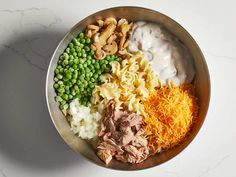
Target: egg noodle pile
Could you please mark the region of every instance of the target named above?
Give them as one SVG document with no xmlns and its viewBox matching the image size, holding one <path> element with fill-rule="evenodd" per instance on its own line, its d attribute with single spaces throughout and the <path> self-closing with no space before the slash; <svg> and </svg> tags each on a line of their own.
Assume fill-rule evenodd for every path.
<svg viewBox="0 0 236 177">
<path fill-rule="evenodd" d="M 144 59 L 141 54 L 137 53 L 129 59 L 122 60 L 122 63 L 116 62 L 111 62 L 112 69 L 112 73 L 104 75 L 103 78 L 104 83 L 100 86 L 96 86 L 93 92 L 92 102 L 95 104 L 102 103 L 107 104 L 108 100 L 115 99 L 117 108 L 119 108 L 123 102 L 127 106 L 129 110 L 133 112 L 137 112 L 138 114 L 145 115 L 144 106 L 141 102 L 148 98 L 150 92 L 154 91 L 155 87 L 159 85 L 158 79 L 156 75 L 151 68 L 148 60 Z"/>
</svg>

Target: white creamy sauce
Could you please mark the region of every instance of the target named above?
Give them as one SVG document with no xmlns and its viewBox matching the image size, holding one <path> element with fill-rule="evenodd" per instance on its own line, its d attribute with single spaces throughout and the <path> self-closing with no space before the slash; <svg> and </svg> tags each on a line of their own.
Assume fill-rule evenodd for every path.
<svg viewBox="0 0 236 177">
<path fill-rule="evenodd" d="M 144 57 L 149 60 L 152 68 L 157 74 L 162 85 L 170 84 L 171 82 L 178 86 L 183 83 L 190 83 L 193 79 L 195 73 L 194 69 L 193 60 L 190 54 L 183 44 L 179 40 L 164 29 L 158 24 L 150 23 L 140 21 L 135 23 L 132 32 L 128 49 L 132 52 L 139 52 L 143 53 Z"/>
</svg>

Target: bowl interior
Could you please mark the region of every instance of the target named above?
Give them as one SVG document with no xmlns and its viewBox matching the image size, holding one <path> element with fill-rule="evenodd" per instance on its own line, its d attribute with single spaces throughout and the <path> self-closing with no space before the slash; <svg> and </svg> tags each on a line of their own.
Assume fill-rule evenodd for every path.
<svg viewBox="0 0 236 177">
<path fill-rule="evenodd" d="M 104 167 L 122 170 L 140 170 L 158 165 L 172 158 L 181 152 L 193 139 L 195 137 L 204 121 L 208 108 L 210 97 L 210 80 L 207 65 L 200 49 L 196 43 L 187 31 L 172 19 L 158 12 L 148 9 L 137 7 L 114 7 L 116 8 L 107 9 L 96 13 L 86 18 L 74 26 L 66 35 L 62 40 L 55 51 L 54 55 L 52 57 L 48 70 L 46 85 L 46 94 L 49 112 L 53 122 L 58 132 L 65 141 L 72 149 L 81 154 L 94 163 Z M 168 31 L 174 35 L 189 49 L 194 61 L 196 72 L 194 83 L 196 89 L 196 93 L 198 97 L 199 108 L 199 117 L 193 126 L 185 141 L 181 144 L 173 148 L 150 157 L 142 163 L 133 165 L 126 163 L 124 163 L 114 160 L 107 166 L 97 157 L 93 148 L 87 143 L 74 135 L 70 129 L 70 127 L 64 116 L 61 112 L 58 103 L 53 99 L 56 95 L 53 86 L 54 69 L 56 68 L 57 62 L 59 57 L 73 37 L 77 35 L 80 31 L 83 31 L 88 24 L 94 23 L 96 19 L 103 19 L 107 17 L 125 18 L 131 21 L 140 21 L 140 20 L 158 23 L 164 26 Z"/>
</svg>

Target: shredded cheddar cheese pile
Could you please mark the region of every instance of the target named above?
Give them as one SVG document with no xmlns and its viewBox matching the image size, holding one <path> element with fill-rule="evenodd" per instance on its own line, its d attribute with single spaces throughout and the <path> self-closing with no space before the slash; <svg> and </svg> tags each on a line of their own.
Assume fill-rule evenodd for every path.
<svg viewBox="0 0 236 177">
<path fill-rule="evenodd" d="M 145 123 L 145 130 L 148 136 L 149 140 L 149 146 L 154 153 L 170 148 L 178 144 L 183 140 L 190 128 L 193 122 L 197 117 L 198 113 L 198 109 L 197 100 L 194 94 L 194 87 L 190 84 L 188 85 L 184 85 L 177 87 L 170 88 L 166 86 L 158 89 L 154 91 L 144 103 L 144 106 L 146 114 L 144 121 Z"/>
</svg>

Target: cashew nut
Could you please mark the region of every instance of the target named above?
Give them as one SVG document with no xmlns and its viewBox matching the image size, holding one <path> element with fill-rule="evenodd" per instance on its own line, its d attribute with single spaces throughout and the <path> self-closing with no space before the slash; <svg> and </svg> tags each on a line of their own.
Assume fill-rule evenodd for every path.
<svg viewBox="0 0 236 177">
<path fill-rule="evenodd" d="M 106 18 L 104 22 L 104 25 L 108 25 L 112 23 L 115 25 L 117 24 L 117 22 L 115 18 L 111 17 L 107 18 Z"/>
<path fill-rule="evenodd" d="M 99 38 L 99 41 L 100 45 L 105 45 L 107 40 L 112 34 L 115 30 L 116 29 L 116 25 L 112 23 L 111 23 L 107 26 L 108 27 L 104 29 L 104 30 L 101 34 Z"/>
<path fill-rule="evenodd" d="M 114 34 L 112 35 L 107 39 L 107 42 L 108 44 L 113 43 L 111 42 L 117 39 L 117 36 Z"/>
<path fill-rule="evenodd" d="M 97 34 L 94 34 L 92 38 L 95 43 L 98 43 L 99 41 L 99 39 L 100 33 L 95 33 Z"/>
<path fill-rule="evenodd" d="M 118 22 L 118 26 L 121 26 L 123 24 L 128 24 L 128 21 L 125 19 L 120 19 Z"/>
<path fill-rule="evenodd" d="M 99 30 L 99 26 L 93 25 L 89 25 L 88 24 L 87 29 L 96 30 L 98 31 Z"/>
<path fill-rule="evenodd" d="M 98 59 L 104 59 L 106 56 L 106 52 L 105 51 L 101 49 L 97 49 L 95 53 L 95 57 Z"/>
<path fill-rule="evenodd" d="M 111 44 L 108 44 L 102 47 L 104 48 L 102 48 L 108 55 L 115 54 L 117 52 L 118 48 L 117 44 L 114 40 Z"/>
<path fill-rule="evenodd" d="M 104 25 L 104 21 L 99 19 L 99 20 L 96 21 L 99 27 L 102 27 Z"/>
</svg>

